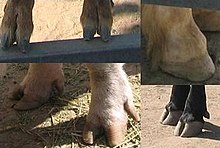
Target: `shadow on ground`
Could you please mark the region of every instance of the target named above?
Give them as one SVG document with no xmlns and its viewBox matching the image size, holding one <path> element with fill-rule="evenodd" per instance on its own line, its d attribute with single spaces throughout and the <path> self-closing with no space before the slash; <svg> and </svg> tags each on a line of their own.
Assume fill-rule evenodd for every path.
<svg viewBox="0 0 220 148">
<path fill-rule="evenodd" d="M 66 145 L 74 147 L 86 146 L 82 140 L 82 131 L 85 122 L 85 118 L 88 113 L 91 93 L 90 92 L 88 71 L 85 64 L 64 64 L 65 84 L 65 90 L 64 94 L 60 97 L 55 94 L 52 94 L 50 101 L 42 106 L 40 108 L 28 111 L 22 111 L 18 112 L 10 108 L 11 101 L 7 98 L 7 94 L 12 87 L 21 81 L 27 71 L 28 64 L 9 64 L 8 72 L 6 76 L 1 82 L 2 88 L 1 86 L 0 93 L 3 94 L 0 98 L 2 107 L 0 111 L 0 147 L 43 147 L 64 146 Z M 139 64 L 126 64 L 125 67 L 127 74 L 130 75 L 130 81 L 133 85 L 134 95 L 139 95 L 135 91 L 138 89 L 137 86 L 139 80 L 138 75 L 140 71 L 140 67 Z M 107 145 L 105 136 L 100 135 L 95 142 L 94 146 L 106 147 Z M 131 127 L 130 123 L 128 127 Z"/>
<path fill-rule="evenodd" d="M 203 129 L 206 131 L 201 132 L 203 133 L 198 136 L 200 138 L 209 139 L 216 140 L 220 141 L 220 126 L 213 124 L 209 122 L 205 122 L 204 127 Z"/>
</svg>

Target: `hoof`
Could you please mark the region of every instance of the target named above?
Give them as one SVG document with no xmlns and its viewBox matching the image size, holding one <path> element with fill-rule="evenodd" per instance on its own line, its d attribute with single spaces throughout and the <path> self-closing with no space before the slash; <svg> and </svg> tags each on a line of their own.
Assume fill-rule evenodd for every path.
<svg viewBox="0 0 220 148">
<path fill-rule="evenodd" d="M 54 87 L 56 89 L 58 94 L 60 95 L 63 93 L 64 89 L 64 77 L 62 69 L 62 64 L 50 63 L 31 63 L 29 67 L 27 75 L 25 77 L 21 83 L 17 86 L 15 88 L 10 94 L 9 92 L 8 98 L 12 100 L 17 100 L 15 104 L 14 102 L 13 108 L 17 110 L 25 110 L 37 108 L 48 101 L 52 92 Z"/>
<path fill-rule="evenodd" d="M 84 27 L 83 30 L 83 37 L 85 41 L 89 41 L 93 39 L 96 32 L 96 27 L 90 26 L 88 27 Z"/>
<path fill-rule="evenodd" d="M 5 49 L 6 49 L 11 46 L 15 43 L 18 45 L 22 53 L 26 53 L 31 35 L 33 30 L 32 11 L 34 4 L 34 0 L 30 0 L 26 1 L 7 1 L 7 2 L 4 9 L 4 17 L 3 17 L 0 29 L 0 48 Z"/>
<path fill-rule="evenodd" d="M 110 38 L 111 34 L 111 28 L 110 28 L 107 26 L 101 26 L 103 27 L 99 27 L 98 32 L 98 33 L 101 37 L 104 42 L 108 42 Z"/>
<path fill-rule="evenodd" d="M 161 118 L 160 119 L 160 123 L 164 125 L 170 125 L 174 126 L 178 123 L 179 119 L 182 114 L 182 111 L 173 111 L 169 112 L 165 109 L 162 114 Z"/>
<path fill-rule="evenodd" d="M 103 127 L 92 125 L 94 124 L 90 123 L 87 122 L 84 128 L 83 135 L 83 141 L 87 144 L 93 144 L 98 135 L 102 134 L 105 131 L 109 146 L 113 147 L 123 142 L 124 140 L 125 135 L 127 130 L 127 125 L 114 125 L 109 127 L 105 129 Z"/>
<path fill-rule="evenodd" d="M 94 124 L 87 122 L 86 123 L 84 127 L 83 134 L 83 141 L 87 144 L 93 144 L 96 137 L 97 136 L 102 132 L 101 129 L 102 128 L 98 128 L 100 127 L 94 125 Z"/>
<path fill-rule="evenodd" d="M 13 44 L 15 39 L 14 40 L 14 35 L 12 33 L 14 32 L 6 31 L 4 32 L 6 33 L 1 33 L 0 36 L 0 48 L 3 50 L 5 50 Z"/>
<path fill-rule="evenodd" d="M 29 41 L 25 40 L 23 40 L 18 43 L 19 48 L 22 53 L 27 53 L 29 46 Z"/>
<path fill-rule="evenodd" d="M 106 42 L 108 41 L 111 35 L 111 31 L 113 20 L 112 13 L 112 9 L 113 5 L 112 1 L 108 0 L 95 1 L 93 0 L 84 0 L 83 9 L 80 19 L 83 29 L 83 36 L 85 41 L 88 41 L 93 39 L 96 32 L 100 35 L 102 40 Z"/>
<path fill-rule="evenodd" d="M 177 77 L 183 78 L 192 81 L 204 81 L 212 77 L 215 72 L 215 66 L 211 59 L 208 55 L 206 55 L 200 58 L 194 59 L 193 59 L 189 61 L 181 63 L 165 63 L 161 65 L 161 69 L 166 72 Z"/>
<path fill-rule="evenodd" d="M 124 141 L 124 138 L 127 132 L 127 125 L 114 125 L 110 127 L 106 130 L 108 142 L 111 147 L 118 145 Z"/>
<path fill-rule="evenodd" d="M 196 136 L 202 132 L 202 130 L 204 123 L 196 121 L 186 123 L 182 122 L 179 121 L 175 129 L 174 134 L 176 136 L 187 137 L 191 137 Z"/>
<path fill-rule="evenodd" d="M 23 100 L 24 98 L 21 100 L 17 102 L 19 103 L 17 103 L 12 107 L 16 110 L 20 110 L 21 111 L 33 109 L 40 107 L 43 103 L 38 102 L 33 100 L 33 101 L 30 102 L 30 101 Z"/>
</svg>

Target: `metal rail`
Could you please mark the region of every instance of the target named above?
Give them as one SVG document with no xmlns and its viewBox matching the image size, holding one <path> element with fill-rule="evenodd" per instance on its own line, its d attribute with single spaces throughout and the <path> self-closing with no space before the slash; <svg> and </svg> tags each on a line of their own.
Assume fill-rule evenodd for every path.
<svg viewBox="0 0 220 148">
<path fill-rule="evenodd" d="M 27 63 L 40 62 L 73 63 L 103 63 L 108 62 L 112 63 L 116 62 L 131 63 L 140 63 L 140 36 L 137 32 L 137 34 L 133 34 L 121 35 L 112 36 L 110 42 L 103 42 L 100 38 L 96 38 L 91 41 L 85 41 L 82 39 L 76 39 L 66 40 L 52 41 L 33 43 L 30 44 L 30 49 L 26 55 L 20 52 L 17 46 L 11 47 L 5 51 L 0 50 L 0 62 L 11 63 Z"/>
<path fill-rule="evenodd" d="M 142 4 L 154 4 L 170 6 L 184 7 L 193 8 L 200 8 L 213 9 L 220 10 L 220 0 L 142 0 Z"/>
</svg>

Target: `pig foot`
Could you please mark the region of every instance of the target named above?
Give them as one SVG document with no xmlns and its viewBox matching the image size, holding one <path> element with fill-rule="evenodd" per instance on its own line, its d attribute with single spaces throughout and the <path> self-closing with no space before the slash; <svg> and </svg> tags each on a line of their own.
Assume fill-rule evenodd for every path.
<svg viewBox="0 0 220 148">
<path fill-rule="evenodd" d="M 24 79 L 19 85 L 19 86 L 15 88 L 13 92 L 9 95 L 9 98 L 14 100 L 18 100 L 18 102 L 13 105 L 13 108 L 17 110 L 27 110 L 36 108 L 40 106 L 44 103 L 48 101 L 49 98 L 53 88 L 54 87 L 56 88 L 59 94 L 63 94 L 62 93 L 64 89 L 64 76 L 62 70 L 62 65 L 60 64 L 51 64 L 47 63 L 41 64 L 36 64 L 32 63 L 34 64 L 30 64 L 28 72 Z"/>
<path fill-rule="evenodd" d="M 133 98 L 132 91 L 127 80 L 127 76 L 123 70 L 122 64 L 88 64 L 89 71 L 90 75 L 90 80 L 92 91 L 92 95 L 90 107 L 83 133 L 83 138 L 86 143 L 91 144 L 93 143 L 96 136 L 100 133 L 101 129 L 104 129 L 110 146 L 114 146 L 120 144 L 124 139 L 126 133 L 127 127 L 127 114 L 128 114 L 137 121 L 141 120 L 140 119 L 139 115 L 135 112 L 135 108 L 133 102 Z"/>
</svg>

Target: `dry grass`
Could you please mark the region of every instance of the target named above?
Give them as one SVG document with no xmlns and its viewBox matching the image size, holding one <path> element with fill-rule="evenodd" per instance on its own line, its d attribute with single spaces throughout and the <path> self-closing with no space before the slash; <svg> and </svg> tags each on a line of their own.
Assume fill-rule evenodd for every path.
<svg viewBox="0 0 220 148">
<path fill-rule="evenodd" d="M 11 135 L 16 131 L 21 134 L 20 143 L 25 143 L 25 138 L 28 138 L 30 142 L 28 144 L 36 145 L 40 145 L 46 147 L 107 147 L 106 138 L 102 135 L 97 138 L 94 145 L 89 146 L 84 144 L 82 140 L 82 132 L 83 126 L 85 122 L 85 118 L 88 112 L 91 95 L 89 85 L 89 79 L 87 70 L 84 64 L 64 64 L 65 82 L 65 92 L 63 96 L 59 97 L 55 94 L 52 94 L 50 102 L 44 105 L 38 109 L 31 111 L 23 112 L 19 112 L 16 117 L 8 120 L 4 124 L 7 128 L 3 133 Z M 116 147 L 140 147 L 140 123 L 136 123 L 131 119 L 129 117 L 128 130 L 125 141 Z M 10 64 L 8 72 L 9 72 L 7 76 L 4 80 L 4 86 L 11 87 L 11 82 L 18 81 L 19 82 L 22 78 L 27 69 L 27 65 L 24 66 L 20 64 Z M 129 75 L 129 80 L 131 84 L 133 90 L 135 105 L 139 113 L 140 111 L 140 75 L 139 71 L 135 71 L 136 74 Z M 129 68 L 134 67 L 130 64 Z M 1 139 L 1 133 L 0 136 Z"/>
<path fill-rule="evenodd" d="M 50 102 L 35 110 L 24 112 L 15 112 L 11 110 L 7 114 L 5 119 L 0 121 L 0 146 L 11 147 L 82 147 L 108 147 L 104 136 L 99 137 L 95 142 L 95 145 L 89 146 L 83 144 L 81 135 L 86 116 L 88 112 L 91 93 L 90 93 L 88 73 L 84 64 L 64 64 L 65 79 L 65 92 L 63 96 L 59 97 L 53 93 Z M 37 1 L 34 8 L 34 18 L 35 28 L 30 41 L 39 41 L 74 38 L 82 37 L 82 29 L 79 21 L 83 0 L 76 0 L 56 1 L 51 0 L 51 1 Z M 139 5 L 140 1 L 132 0 L 115 0 L 114 17 L 114 22 L 112 30 L 112 34 L 117 34 L 139 32 L 140 16 Z M 0 81 L 0 94 L 0 103 L 2 106 L 4 100 L 6 100 L 8 91 L 13 88 L 15 83 L 21 82 L 27 71 L 27 64 L 10 64 L 10 65 L 5 78 Z M 140 147 L 140 123 L 135 123 L 129 119 L 128 132 L 125 142 L 117 147 Z M 131 83 L 137 109 L 140 113 L 140 69 L 134 73 L 136 74 L 129 75 L 129 80 Z M 5 4 L 6 0 L 0 3 L 0 9 L 3 10 Z M 3 11 L 2 10 L 0 13 L 0 20 L 3 16 Z"/>
</svg>

